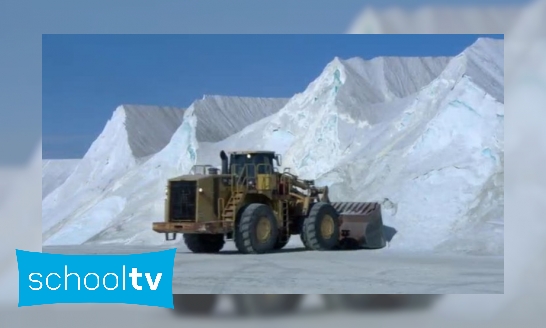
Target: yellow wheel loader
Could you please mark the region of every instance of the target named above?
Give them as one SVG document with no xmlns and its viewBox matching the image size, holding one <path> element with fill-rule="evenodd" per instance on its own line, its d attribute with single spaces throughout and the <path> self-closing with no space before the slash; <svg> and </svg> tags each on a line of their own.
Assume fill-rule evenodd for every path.
<svg viewBox="0 0 546 328">
<path fill-rule="evenodd" d="M 299 235 L 305 247 L 310 250 L 325 251 L 347 248 L 382 248 L 386 246 L 380 204 L 368 203 L 330 202 L 327 187 L 316 187 L 314 180 L 303 180 L 286 169 L 280 172 L 281 156 L 271 151 L 239 151 L 228 154 L 222 150 L 220 157 L 222 162 L 221 171 L 210 165 L 202 165 L 194 166 L 189 174 L 170 179 L 166 188 L 165 211 L 164 222 L 153 222 L 153 231 L 165 234 L 167 240 L 174 240 L 178 234 L 182 234 L 186 245 L 193 253 L 215 253 L 221 251 L 226 240 L 233 240 L 239 252 L 245 254 L 261 254 L 279 250 L 286 246 L 292 235 Z"/>
</svg>

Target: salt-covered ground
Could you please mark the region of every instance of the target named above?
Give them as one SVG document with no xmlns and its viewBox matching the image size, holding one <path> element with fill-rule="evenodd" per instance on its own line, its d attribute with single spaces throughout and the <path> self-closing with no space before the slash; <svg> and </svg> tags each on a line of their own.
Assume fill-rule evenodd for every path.
<svg viewBox="0 0 546 328">
<path fill-rule="evenodd" d="M 117 109 L 103 131 L 70 177 L 43 200 L 42 229 L 44 245 L 148 245 L 165 245 L 164 237 L 151 231 L 151 223 L 163 219 L 164 186 L 168 178 L 188 173 L 193 164 L 219 164 L 219 150 L 268 149 L 283 153 L 283 165 L 304 178 L 313 178 L 331 187 L 331 197 L 335 200 L 382 202 L 385 224 L 394 231 L 388 252 L 397 251 L 435 252 L 453 258 L 464 254 L 502 256 L 504 249 L 503 191 L 504 187 L 504 60 L 502 40 L 481 39 L 456 57 L 395 58 L 389 57 L 370 60 L 334 58 L 307 88 L 290 99 L 266 99 L 208 96 L 195 102 L 185 110 L 144 108 L 122 106 Z M 319 257 L 327 255 L 290 253 L 281 255 Z M 408 271 L 419 268 L 420 259 Z M 352 260 L 348 258 L 344 265 L 351 266 Z M 357 264 L 365 272 L 365 264 Z"/>
<path fill-rule="evenodd" d="M 222 253 L 211 255 L 193 254 L 181 243 L 173 243 L 172 247 L 178 248 L 175 260 L 173 283 L 173 292 L 177 294 L 259 294 L 263 293 L 284 294 L 471 294 L 504 294 L 504 262 L 502 257 L 479 257 L 455 255 L 436 255 L 397 251 L 389 249 L 378 251 L 355 251 L 323 252 L 305 251 L 298 237 L 294 239 L 284 251 L 275 254 L 255 255 L 240 255 L 232 242 L 227 243 Z M 167 247 L 99 245 L 80 245 L 76 246 L 45 246 L 42 252 L 68 254 L 124 254 L 150 252 L 164 249 Z"/>
</svg>

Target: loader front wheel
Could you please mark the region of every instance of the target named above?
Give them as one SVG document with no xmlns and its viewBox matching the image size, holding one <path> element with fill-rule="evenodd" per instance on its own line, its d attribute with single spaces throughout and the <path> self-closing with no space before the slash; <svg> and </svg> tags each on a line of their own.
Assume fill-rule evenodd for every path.
<svg viewBox="0 0 546 328">
<path fill-rule="evenodd" d="M 225 244 L 224 235 L 210 234 L 184 234 L 183 237 L 185 243 L 189 250 L 195 253 L 219 253 Z"/>
<path fill-rule="evenodd" d="M 300 235 L 301 241 L 306 249 L 310 250 L 311 248 L 308 243 L 306 239 L 306 234 L 302 231 Z"/>
<path fill-rule="evenodd" d="M 274 250 L 278 239 L 279 231 L 274 213 L 268 205 L 262 204 L 251 204 L 244 209 L 238 224 L 237 238 L 236 245 L 239 251 L 244 254 L 262 254 Z"/>
<path fill-rule="evenodd" d="M 302 238 L 305 242 L 308 249 L 323 251 L 335 249 L 339 242 L 340 229 L 339 216 L 336 210 L 331 204 L 321 202 L 314 204 L 308 216 L 304 221 L 303 225 Z"/>
</svg>

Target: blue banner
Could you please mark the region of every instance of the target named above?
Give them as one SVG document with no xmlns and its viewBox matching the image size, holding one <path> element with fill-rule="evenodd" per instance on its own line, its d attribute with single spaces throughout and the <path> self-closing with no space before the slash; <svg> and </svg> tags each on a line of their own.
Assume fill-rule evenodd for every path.
<svg viewBox="0 0 546 328">
<path fill-rule="evenodd" d="M 51 254 L 16 250 L 19 274 L 19 307 L 61 303 L 118 303 L 173 308 L 172 284 L 174 263 L 176 249 L 140 254 L 118 255 L 73 255 Z"/>
</svg>

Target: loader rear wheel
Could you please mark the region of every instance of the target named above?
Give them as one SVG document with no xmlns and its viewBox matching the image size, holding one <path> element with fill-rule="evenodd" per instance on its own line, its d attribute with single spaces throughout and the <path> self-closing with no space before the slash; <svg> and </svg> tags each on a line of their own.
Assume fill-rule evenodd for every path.
<svg viewBox="0 0 546 328">
<path fill-rule="evenodd" d="M 224 235 L 210 234 L 184 234 L 183 237 L 185 243 L 189 250 L 195 253 L 219 253 L 225 244 Z"/>
<path fill-rule="evenodd" d="M 239 251 L 244 254 L 262 254 L 274 250 L 278 239 L 279 231 L 276 218 L 272 210 L 268 205 L 260 204 L 251 204 L 245 208 L 241 215 L 236 236 L 239 240 L 236 241 L 236 245 Z"/>
<path fill-rule="evenodd" d="M 302 234 L 305 235 L 301 238 L 306 243 L 306 247 L 315 250 L 334 250 L 338 245 L 340 232 L 339 215 L 333 206 L 327 203 L 320 202 L 315 204 L 312 208 L 308 217 L 304 221 Z"/>
</svg>

